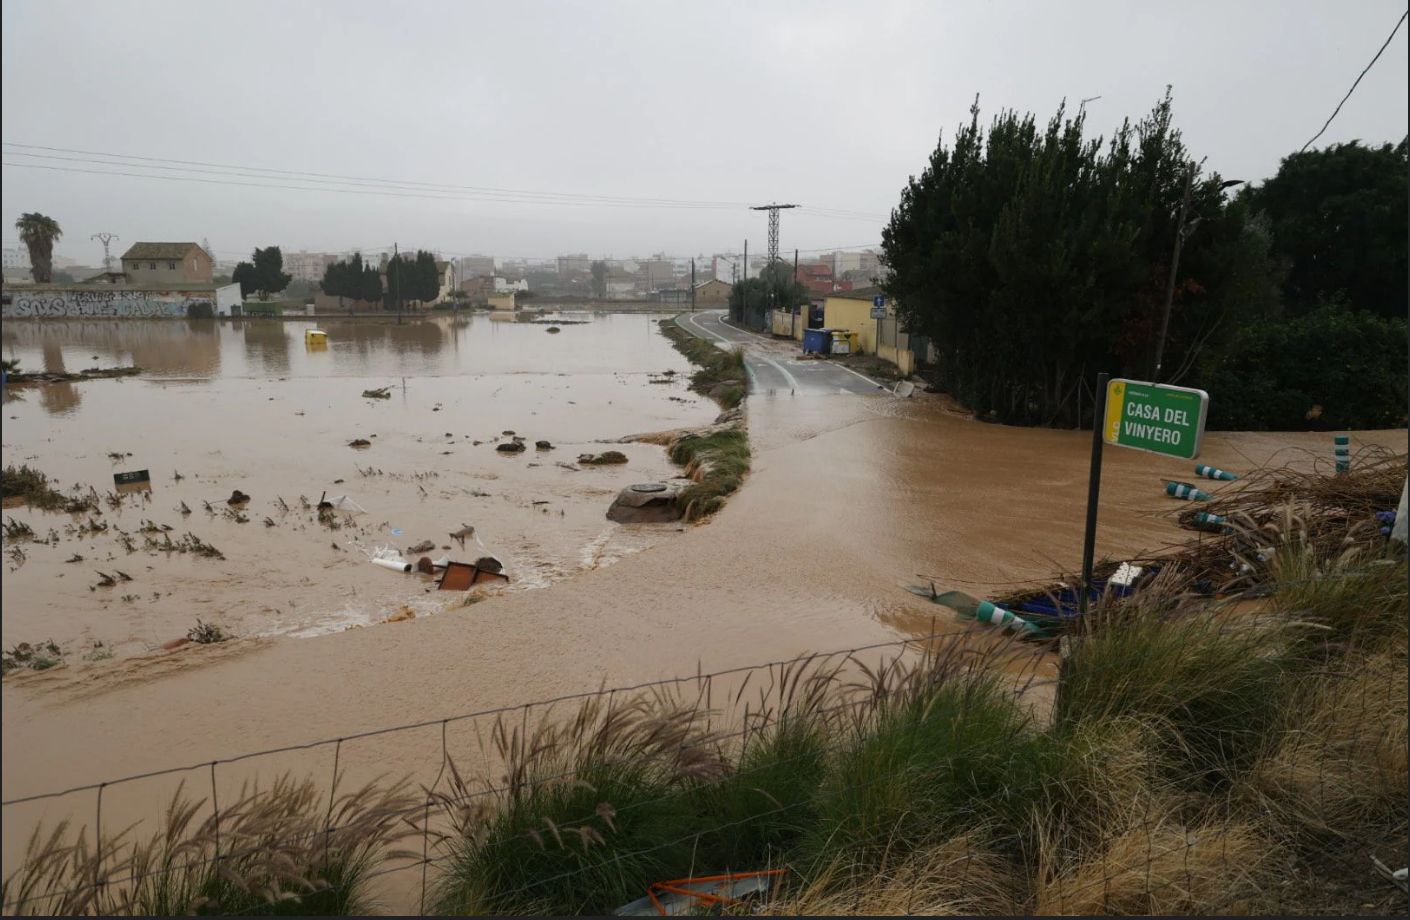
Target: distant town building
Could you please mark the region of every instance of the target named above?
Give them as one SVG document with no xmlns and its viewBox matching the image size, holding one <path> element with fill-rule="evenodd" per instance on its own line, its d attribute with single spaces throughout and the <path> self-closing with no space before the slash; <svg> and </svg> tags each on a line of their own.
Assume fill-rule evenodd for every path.
<svg viewBox="0 0 1410 920">
<path fill-rule="evenodd" d="M 697 306 L 708 305 L 722 305 L 728 303 L 732 286 L 729 281 L 717 278 L 695 285 L 695 302 Z"/>
<path fill-rule="evenodd" d="M 472 304 L 486 304 L 491 294 L 495 293 L 494 283 L 495 279 L 491 276 L 480 275 L 461 281 L 458 288 Z"/>
<path fill-rule="evenodd" d="M 669 287 L 675 276 L 675 265 L 672 260 L 661 258 L 654 258 L 641 263 L 641 272 L 645 275 L 649 286 L 654 288 L 664 286 Z"/>
<path fill-rule="evenodd" d="M 443 303 L 451 297 L 455 285 L 454 272 L 454 265 L 449 261 L 437 260 L 436 265 L 439 281 L 439 289 L 435 303 Z"/>
<path fill-rule="evenodd" d="M 137 242 L 121 256 L 122 269 L 131 285 L 149 285 L 189 283 L 210 283 L 213 279 L 213 263 L 208 253 L 194 242 Z"/>
<path fill-rule="evenodd" d="M 28 274 L 31 264 L 27 248 L 22 247 L 18 248 L 3 248 L 3 272 L 5 276 L 18 276 Z"/>
<path fill-rule="evenodd" d="M 493 291 L 498 294 L 528 290 L 528 283 L 526 279 L 520 279 L 513 281 L 496 275 L 493 279 Z"/>
<path fill-rule="evenodd" d="M 795 274 L 795 280 L 805 286 L 811 294 L 831 294 L 834 290 L 834 277 L 832 265 L 827 262 L 800 263 Z"/>
<path fill-rule="evenodd" d="M 321 252 L 312 252 L 301 250 L 296 252 L 282 252 L 283 270 L 291 275 L 293 280 L 312 282 L 318 282 L 322 280 L 328 266 L 338 261 L 338 255 Z"/>
<path fill-rule="evenodd" d="M 513 290 L 506 293 L 499 293 L 490 295 L 488 299 L 488 305 L 492 310 L 501 311 L 513 311 L 517 309 L 516 300 L 516 294 Z"/>
<path fill-rule="evenodd" d="M 459 276 L 463 279 L 470 279 L 485 276 L 492 276 L 495 272 L 495 260 L 493 256 L 472 255 L 458 259 L 459 269 Z"/>
<path fill-rule="evenodd" d="M 557 271 L 559 275 L 567 275 L 590 272 L 593 260 L 585 253 L 577 253 L 579 254 L 561 255 L 557 258 Z"/>
</svg>

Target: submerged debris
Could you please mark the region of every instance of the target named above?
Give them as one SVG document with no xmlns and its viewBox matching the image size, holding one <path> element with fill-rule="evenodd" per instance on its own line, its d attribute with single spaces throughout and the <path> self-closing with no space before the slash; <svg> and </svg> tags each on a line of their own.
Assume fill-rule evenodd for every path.
<svg viewBox="0 0 1410 920">
<path fill-rule="evenodd" d="M 23 642 L 18 644 L 10 650 L 0 653 L 0 674 L 7 674 L 16 669 L 46 670 L 62 663 L 63 652 L 58 645 L 52 639 L 33 645 Z"/>
<path fill-rule="evenodd" d="M 187 640 L 199 644 L 212 644 L 225 641 L 230 637 L 217 625 L 204 622 L 198 618 L 196 626 L 192 627 L 187 634 Z"/>
<path fill-rule="evenodd" d="M 584 453 L 578 457 L 578 463 L 585 465 L 602 465 L 623 464 L 628 462 L 628 457 L 620 451 L 610 450 L 599 454 Z"/>
</svg>

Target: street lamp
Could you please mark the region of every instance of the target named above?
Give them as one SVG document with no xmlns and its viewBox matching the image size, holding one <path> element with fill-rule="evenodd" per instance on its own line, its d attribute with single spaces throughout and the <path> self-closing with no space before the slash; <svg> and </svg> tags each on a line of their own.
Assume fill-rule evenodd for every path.
<svg viewBox="0 0 1410 920">
<path fill-rule="evenodd" d="M 1161 328 L 1157 344 L 1152 382 L 1158 383 L 1162 367 L 1164 346 L 1167 333 L 1173 298 L 1173 291 L 1184 240 L 1203 217 L 1196 216 L 1187 228 L 1185 220 L 1191 196 L 1195 166 L 1192 162 L 1187 171 L 1185 187 L 1181 205 L 1176 237 L 1164 303 Z M 1220 185 L 1220 191 L 1243 184 L 1245 180 L 1225 180 Z"/>
</svg>

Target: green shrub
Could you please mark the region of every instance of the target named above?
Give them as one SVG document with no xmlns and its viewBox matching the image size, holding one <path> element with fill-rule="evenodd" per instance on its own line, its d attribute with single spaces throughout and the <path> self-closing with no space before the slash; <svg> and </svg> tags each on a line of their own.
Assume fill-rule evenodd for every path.
<svg viewBox="0 0 1410 920">
<path fill-rule="evenodd" d="M 718 781 L 700 786 L 694 798 L 702 826 L 722 828 L 699 839 L 702 861 L 717 871 L 750 871 L 782 863 L 816 819 L 814 799 L 827 763 L 827 734 L 820 724 L 808 718 L 788 719 L 749 739 L 734 771 Z"/>
<path fill-rule="evenodd" d="M 648 882 L 687 874 L 692 864 L 692 841 L 673 842 L 699 827 L 693 805 L 654 763 L 623 761 L 590 761 L 578 764 L 574 777 L 537 785 L 506 803 L 471 834 L 452 837 L 448 860 L 436 892 L 436 910 L 451 914 L 604 914 L 642 895 Z M 560 760 L 555 767 L 545 760 L 535 780 L 569 771 L 570 764 Z"/>
<path fill-rule="evenodd" d="M 583 704 L 573 719 L 562 723 L 549 712 L 532 732 L 497 721 L 492 735 L 509 780 L 493 800 L 474 795 L 452 770 L 451 790 L 440 798 L 456 820 L 445 865 L 433 899 L 438 912 L 456 914 L 508 913 L 603 914 L 643 894 L 647 883 L 688 874 L 699 863 L 691 833 L 704 828 L 692 794 L 699 784 L 720 776 L 725 766 L 706 734 L 699 710 L 641 698 L 614 706 L 610 698 L 594 697 Z"/>
<path fill-rule="evenodd" d="M 855 729 L 828 769 L 817 792 L 817 820 L 800 845 L 801 864 L 820 868 L 842 864 L 854 872 L 868 872 L 916 851 L 985 826 L 1014 846 L 1041 791 L 1041 778 L 1052 756 L 1051 742 L 1035 731 L 1007 691 L 993 677 L 949 677 L 920 692 L 880 702 L 868 723 Z"/>
<path fill-rule="evenodd" d="M 1210 394 L 1210 428 L 1244 430 L 1327 430 L 1402 427 L 1406 420 L 1407 359 L 1405 346 L 1407 331 L 1405 318 L 1382 318 L 1369 311 L 1356 311 L 1330 304 L 1301 317 L 1274 322 L 1256 322 L 1243 327 L 1206 367 L 1201 384 Z"/>
<path fill-rule="evenodd" d="M 1228 780 L 1249 766 L 1275 727 L 1275 716 L 1286 700 L 1288 667 L 1283 629 L 1235 620 L 1208 609 L 1169 614 L 1135 604 L 1094 616 L 1088 633 L 1076 642 L 1062 672 L 1054 717 L 1059 732 L 1075 730 L 1088 723 L 1131 719 L 1151 727 L 1159 737 L 1162 759 L 1180 779 Z"/>
</svg>

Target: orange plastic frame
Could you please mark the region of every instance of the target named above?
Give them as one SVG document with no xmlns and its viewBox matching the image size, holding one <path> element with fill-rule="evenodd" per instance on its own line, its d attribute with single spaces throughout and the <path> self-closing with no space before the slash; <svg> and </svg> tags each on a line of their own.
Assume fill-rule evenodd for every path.
<svg viewBox="0 0 1410 920">
<path fill-rule="evenodd" d="M 737 873 L 728 873 L 656 882 L 650 885 L 647 893 L 650 900 L 659 915 L 666 916 L 667 912 L 657 896 L 657 892 L 676 894 L 696 899 L 704 905 L 727 904 L 735 903 L 738 899 L 679 886 L 711 882 L 731 882 L 741 879 L 778 876 L 783 874 L 784 869 L 773 869 L 753 872 Z"/>
</svg>

